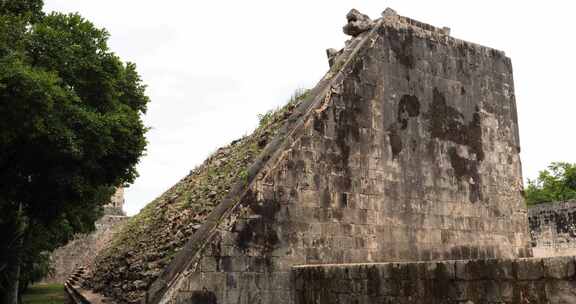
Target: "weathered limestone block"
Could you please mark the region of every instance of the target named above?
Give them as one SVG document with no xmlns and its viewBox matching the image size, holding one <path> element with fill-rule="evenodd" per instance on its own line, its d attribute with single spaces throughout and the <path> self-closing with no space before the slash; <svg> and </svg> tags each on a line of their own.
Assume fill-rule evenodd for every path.
<svg viewBox="0 0 576 304">
<path fill-rule="evenodd" d="M 335 49 L 331 48 L 330 48 L 326 50 L 326 53 L 329 61 L 329 65 L 331 68 L 337 59 L 337 56 L 341 54 L 342 52 L 342 50 L 339 51 Z"/>
</svg>

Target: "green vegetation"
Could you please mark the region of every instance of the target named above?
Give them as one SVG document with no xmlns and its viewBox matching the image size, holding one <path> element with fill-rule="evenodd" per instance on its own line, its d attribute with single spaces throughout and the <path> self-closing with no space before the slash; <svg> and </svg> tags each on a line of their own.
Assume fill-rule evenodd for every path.
<svg viewBox="0 0 576 304">
<path fill-rule="evenodd" d="M 266 112 L 266 113 L 258 115 L 259 122 L 259 126 L 262 126 L 267 124 L 272 119 L 274 112 L 273 110 L 270 110 Z"/>
<path fill-rule="evenodd" d="M 236 182 L 247 183 L 250 177 L 248 171 L 250 166 L 283 125 L 298 104 L 308 95 L 308 91 L 298 90 L 284 107 L 263 115 L 257 128 L 253 133 L 217 150 L 201 165 L 193 170 L 179 182 L 144 208 L 140 213 L 132 218 L 114 238 L 110 247 L 105 250 L 96 258 L 94 276 L 87 282 L 95 291 L 112 294 L 115 285 L 120 286 L 127 285 L 129 291 L 119 290 L 113 294 L 122 296 L 121 301 L 132 302 L 140 299 L 144 291 L 142 287 L 130 286 L 134 283 L 129 277 L 137 277 L 148 284 L 154 280 L 182 247 L 189 238 L 200 226 L 208 215 L 224 198 Z M 109 278 L 116 278 L 113 282 Z"/>
<path fill-rule="evenodd" d="M 240 172 L 239 177 L 244 183 L 247 183 L 248 181 L 249 176 L 247 170 L 244 170 Z"/>
<path fill-rule="evenodd" d="M 22 296 L 22 304 L 64 304 L 66 297 L 64 291 L 64 286 L 60 284 L 39 284 L 30 287 Z"/>
<path fill-rule="evenodd" d="M 277 120 L 279 116 L 284 114 L 287 109 L 290 109 L 300 101 L 304 99 L 309 94 L 310 90 L 306 89 L 297 89 L 292 95 L 287 103 L 283 107 L 275 108 L 277 109 L 272 109 L 263 114 L 258 114 L 259 124 L 259 128 L 265 127 L 265 126 L 269 125 L 271 121 Z"/>
<path fill-rule="evenodd" d="M 14 292 L 41 278 L 49 271 L 47 253 L 67 241 L 76 233 L 90 231 L 116 186 L 132 182 L 137 175 L 135 167 L 145 148 L 145 128 L 141 119 L 149 101 L 134 64 L 122 62 L 107 46 L 109 34 L 76 14 L 42 13 L 43 0 L 5 0 L 0 2 L 0 303 L 15 303 L 18 297 Z"/>
<path fill-rule="evenodd" d="M 564 201 L 572 199 L 576 199 L 576 164 L 572 164 L 564 162 L 555 162 L 548 166 L 548 169 L 540 172 L 538 178 L 535 180 L 529 180 L 528 185 L 525 190 L 525 197 L 528 205 L 559 201 Z"/>
</svg>

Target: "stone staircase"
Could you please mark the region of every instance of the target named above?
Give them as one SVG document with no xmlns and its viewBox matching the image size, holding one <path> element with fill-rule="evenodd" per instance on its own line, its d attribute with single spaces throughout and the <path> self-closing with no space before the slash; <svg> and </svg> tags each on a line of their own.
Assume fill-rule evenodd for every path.
<svg viewBox="0 0 576 304">
<path fill-rule="evenodd" d="M 64 284 L 65 293 L 67 294 L 69 304 L 95 304 L 116 303 L 111 300 L 100 295 L 94 293 L 89 290 L 82 288 L 83 283 L 88 275 L 88 271 L 86 267 L 80 265 L 66 281 Z"/>
</svg>

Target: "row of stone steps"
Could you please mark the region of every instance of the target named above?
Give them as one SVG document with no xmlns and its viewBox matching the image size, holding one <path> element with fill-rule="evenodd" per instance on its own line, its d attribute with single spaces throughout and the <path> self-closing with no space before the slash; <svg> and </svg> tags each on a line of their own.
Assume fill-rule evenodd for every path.
<svg viewBox="0 0 576 304">
<path fill-rule="evenodd" d="M 83 266 L 79 266 L 74 272 L 67 280 L 65 283 L 66 284 L 77 285 L 82 282 L 85 277 L 86 272 L 87 272 L 85 267 Z"/>
<path fill-rule="evenodd" d="M 98 304 L 115 303 L 109 299 L 105 298 L 86 289 L 82 288 L 82 283 L 88 278 L 88 272 L 85 266 L 79 266 L 73 273 L 65 282 L 65 291 L 68 296 L 68 304 Z"/>
<path fill-rule="evenodd" d="M 90 303 L 89 301 L 85 300 L 81 293 L 77 290 L 81 288 L 81 284 L 84 278 L 83 276 L 86 274 L 86 268 L 80 265 L 66 281 L 64 284 L 66 292 L 68 296 L 68 303 L 75 304 L 81 304 Z"/>
</svg>

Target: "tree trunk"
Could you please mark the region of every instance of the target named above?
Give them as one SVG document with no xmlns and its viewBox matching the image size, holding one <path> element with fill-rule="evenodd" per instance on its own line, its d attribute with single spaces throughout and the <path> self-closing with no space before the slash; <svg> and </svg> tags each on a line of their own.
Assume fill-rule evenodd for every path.
<svg viewBox="0 0 576 304">
<path fill-rule="evenodd" d="M 9 264 L 8 264 L 4 271 L 6 286 L 2 291 L 2 295 L 0 299 L 0 304 L 18 304 L 19 279 L 20 277 L 20 263 L 17 257 Z"/>
<path fill-rule="evenodd" d="M 3 262 L 4 264 L 0 273 L 0 304 L 19 304 L 19 288 L 21 268 L 21 262 L 20 260 L 23 248 L 23 232 L 25 228 L 22 219 L 22 208 L 21 204 L 11 222 L 5 223 L 2 228 L 7 228 L 5 232 L 8 234 L 8 239 L 9 241 L 1 246 L 5 253 L 3 256 Z"/>
<path fill-rule="evenodd" d="M 15 265 L 10 265 L 7 270 L 8 270 L 7 275 L 8 275 L 9 283 L 6 290 L 6 297 L 2 303 L 11 304 L 18 304 L 18 289 L 20 278 L 20 263 L 15 263 Z"/>
</svg>

